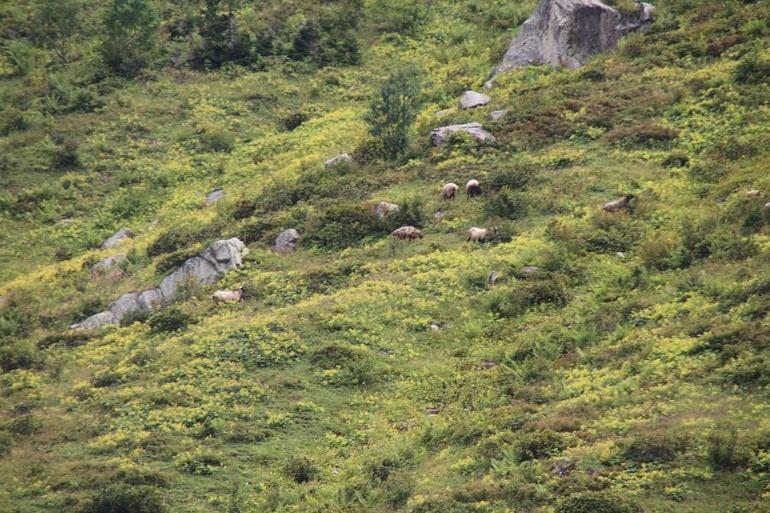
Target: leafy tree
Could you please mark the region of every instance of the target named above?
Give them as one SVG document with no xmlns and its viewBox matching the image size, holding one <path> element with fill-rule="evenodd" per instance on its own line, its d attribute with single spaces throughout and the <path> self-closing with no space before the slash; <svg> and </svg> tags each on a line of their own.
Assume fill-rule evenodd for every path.
<svg viewBox="0 0 770 513">
<path fill-rule="evenodd" d="M 83 5 L 82 0 L 40 0 L 38 4 L 35 19 L 35 36 L 38 42 L 44 46 L 52 48 L 63 63 L 67 62 L 64 46 L 64 42 L 78 31 Z"/>
<path fill-rule="evenodd" d="M 238 0 L 205 0 L 200 29 L 200 33 L 203 43 L 197 55 L 197 63 L 200 67 L 211 68 L 217 68 L 228 62 L 245 62 L 252 56 L 251 43 L 248 36 L 238 31 L 236 22 L 235 11 L 238 5 Z"/>
<path fill-rule="evenodd" d="M 100 50 L 105 63 L 112 70 L 117 73 L 128 76 L 134 75 L 147 65 L 152 57 L 156 48 L 159 22 L 158 16 L 150 0 L 113 0 L 108 7 L 104 17 L 105 37 Z"/>
<path fill-rule="evenodd" d="M 404 153 L 408 144 L 408 132 L 415 119 L 420 102 L 421 90 L 421 84 L 420 73 L 416 66 L 410 65 L 398 70 L 387 79 L 382 86 L 379 94 L 371 104 L 370 109 L 366 116 L 366 120 L 370 125 L 369 133 L 374 137 L 377 146 L 377 150 L 385 159 L 394 160 Z"/>
</svg>

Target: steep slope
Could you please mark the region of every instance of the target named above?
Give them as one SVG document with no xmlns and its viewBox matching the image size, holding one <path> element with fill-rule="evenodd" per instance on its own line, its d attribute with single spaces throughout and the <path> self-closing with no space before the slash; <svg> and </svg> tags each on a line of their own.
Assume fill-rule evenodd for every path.
<svg viewBox="0 0 770 513">
<path fill-rule="evenodd" d="M 259 66 L 236 65 L 206 72 L 157 66 L 138 78 L 77 81 L 100 34 L 93 27 L 74 36 L 79 55 L 57 64 L 55 50 L 25 44 L 20 30 L 2 48 L 33 54 L 28 72 L 4 72 L 0 240 L 0 511 L 118 511 L 118 504 L 138 511 L 203 512 L 321 511 L 498 512 L 761 512 L 770 494 L 770 325 L 768 129 L 770 5 L 766 2 L 660 0 L 655 25 L 577 70 L 528 67 L 497 76 L 488 106 L 459 111 L 456 100 L 466 89 L 480 89 L 514 31 L 536 4 L 364 2 L 361 8 L 361 63 L 336 66 L 272 57 Z M 245 301 L 231 305 L 213 305 L 210 288 L 194 288 L 159 313 L 95 331 L 67 330 L 69 325 L 103 309 L 123 293 L 153 287 L 172 269 L 217 240 L 236 236 L 250 245 L 243 269 L 228 273 L 216 287 L 245 289 Z M 409 159 L 399 163 L 365 160 L 366 108 L 384 77 L 408 61 L 423 69 L 425 100 L 413 129 Z M 382 200 L 410 206 L 426 237 L 410 243 L 390 240 L 391 221 L 378 222 L 371 206 Z M 434 148 L 428 134 L 440 125 L 481 121 L 497 141 L 486 145 L 460 135 Z M 485 194 L 445 203 L 439 196 L 443 183 L 479 179 Z M 271 21 L 310 17 L 315 6 L 266 3 L 260 14 Z M 121 278 L 92 276 L 91 265 L 118 252 L 128 256 Z M 56 87 L 91 98 L 94 108 L 52 109 Z M 302 234 L 297 253 L 279 254 L 270 249 L 278 232 L 294 227 Z M 114 250 L 96 249 L 103 239 L 125 225 L 137 235 Z M 468 227 L 498 227 L 496 240 L 476 245 L 465 241 Z M 21 25 L 30 5 L 4 6 L 2 27 Z M 626 210 L 607 214 L 601 205 L 628 193 L 636 195 Z M 350 165 L 325 169 L 324 161 L 344 151 L 360 158 Z M 222 187 L 224 199 L 205 206 L 205 194 Z M 61 165 L 73 151 L 77 163 Z"/>
</svg>

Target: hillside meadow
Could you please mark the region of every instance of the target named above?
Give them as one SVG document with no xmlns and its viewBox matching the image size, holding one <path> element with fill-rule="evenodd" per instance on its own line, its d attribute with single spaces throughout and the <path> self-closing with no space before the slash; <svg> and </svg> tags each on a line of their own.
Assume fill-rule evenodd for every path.
<svg viewBox="0 0 770 513">
<path fill-rule="evenodd" d="M 0 4 L 0 511 L 104 513 L 406 512 L 411 513 L 759 513 L 770 511 L 770 212 L 770 4 L 765 0 L 657 0 L 656 22 L 577 70 L 532 66 L 499 75 L 489 91 L 482 87 L 536 1 L 468 0 L 419 2 L 396 0 L 222 2 L 122 1 L 137 8 L 137 26 L 152 31 L 144 45 L 110 47 L 122 33 L 110 17 L 119 1 L 18 1 Z M 105 309 L 123 293 L 157 286 L 162 278 L 217 240 L 238 236 L 250 249 L 243 266 L 212 286 L 190 286 L 170 306 L 95 330 L 70 330 L 68 326 Z M 391 160 L 373 153 L 370 112 L 386 80 L 408 65 L 419 77 L 419 100 L 403 154 Z M 429 135 L 436 126 L 481 121 L 496 139 L 487 145 L 459 133 L 437 148 Z M 484 107 L 460 111 L 456 102 L 465 90 L 483 91 L 492 101 Z M 301 234 L 295 253 L 274 252 L 275 237 L 289 227 Z M 117 275 L 92 273 L 94 263 L 119 253 L 127 257 Z M 425 236 L 409 243 L 388 236 L 403 223 L 419 227 Z M 102 241 L 122 227 L 136 234 L 115 249 L 99 249 Z M 244 289 L 243 302 L 214 305 L 212 291 Z M 485 243 L 466 242 L 472 226 L 498 228 Z M 402 206 L 398 213 L 379 220 L 372 207 L 382 200 Z M 601 206 L 628 193 L 635 195 L 628 208 L 606 213 Z M 440 188 L 449 181 L 462 187 L 455 201 L 443 201 Z M 475 177 L 484 194 L 466 198 L 463 185 Z M 323 162 L 346 151 L 353 162 L 327 168 Z M 205 194 L 219 187 L 225 198 L 206 205 Z M 222 19 L 234 27 L 222 44 Z"/>
</svg>

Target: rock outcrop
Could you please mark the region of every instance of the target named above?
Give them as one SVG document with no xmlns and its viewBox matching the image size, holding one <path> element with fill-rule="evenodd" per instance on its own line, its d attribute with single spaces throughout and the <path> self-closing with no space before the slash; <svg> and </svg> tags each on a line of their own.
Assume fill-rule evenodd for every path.
<svg viewBox="0 0 770 513">
<path fill-rule="evenodd" d="M 325 167 L 328 168 L 335 167 L 342 164 L 349 164 L 353 162 L 353 158 L 347 153 L 343 153 L 325 161 Z"/>
<path fill-rule="evenodd" d="M 503 110 L 500 110 L 494 111 L 489 114 L 489 119 L 493 121 L 496 121 L 502 119 L 508 112 L 507 108 Z"/>
<path fill-rule="evenodd" d="M 115 247 L 126 239 L 134 237 L 134 233 L 130 230 L 125 228 L 119 230 L 103 242 L 100 249 L 110 249 Z"/>
<path fill-rule="evenodd" d="M 470 123 L 445 126 L 434 129 L 431 133 L 431 139 L 434 145 L 438 146 L 444 144 L 451 134 L 459 132 L 466 132 L 479 142 L 487 143 L 496 141 L 493 135 L 484 129 L 481 123 L 475 122 Z"/>
<path fill-rule="evenodd" d="M 487 105 L 491 100 L 489 96 L 470 90 L 465 92 L 459 101 L 459 109 L 464 110 L 474 108 Z"/>
<path fill-rule="evenodd" d="M 639 10 L 634 16 L 627 16 L 598 0 L 542 0 L 530 18 L 524 22 L 519 33 L 512 41 L 501 63 L 494 71 L 494 75 L 524 66 L 543 64 L 559 67 L 563 66 L 574 68 L 582 66 L 590 57 L 615 47 L 619 39 L 627 34 L 641 29 L 653 21 L 655 8 L 651 5 L 639 2 Z"/>
<path fill-rule="evenodd" d="M 297 243 L 299 239 L 299 232 L 294 228 L 285 230 L 276 238 L 275 245 L 275 250 L 284 253 L 290 253 L 295 251 Z"/>
<path fill-rule="evenodd" d="M 189 284 L 196 285 L 212 284 L 218 280 L 229 270 L 241 267 L 243 263 L 242 258 L 248 251 L 243 242 L 236 238 L 216 241 L 199 255 L 189 259 L 178 269 L 163 279 L 159 287 L 138 292 L 132 292 L 124 294 L 111 304 L 108 310 L 96 314 L 78 323 L 71 325 L 70 329 L 93 329 L 109 324 L 119 324 L 127 315 L 144 312 L 148 313 L 170 303 L 179 293 L 181 288 Z"/>
<path fill-rule="evenodd" d="M 391 213 L 399 210 L 399 205 L 387 202 L 388 201 L 381 201 L 374 206 L 374 211 L 379 220 L 383 220 L 387 215 Z"/>
</svg>

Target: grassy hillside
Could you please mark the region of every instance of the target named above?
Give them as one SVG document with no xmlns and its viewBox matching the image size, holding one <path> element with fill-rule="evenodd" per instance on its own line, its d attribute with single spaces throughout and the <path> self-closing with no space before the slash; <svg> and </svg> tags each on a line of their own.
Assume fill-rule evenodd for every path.
<svg viewBox="0 0 770 513">
<path fill-rule="evenodd" d="M 75 13 L 64 27 L 45 16 L 48 2 L 5 2 L 0 15 L 0 512 L 337 512 L 484 513 L 765 512 L 770 501 L 770 210 L 763 208 L 770 199 L 770 2 L 727 0 L 657 0 L 657 23 L 578 71 L 533 67 L 499 76 L 487 107 L 460 112 L 456 100 L 466 89 L 479 89 L 536 1 L 330 2 L 221 2 L 243 46 L 218 62 L 206 39 L 206 3 L 165 1 L 153 5 L 158 34 L 137 69 L 109 67 L 104 43 L 110 2 L 61 2 L 53 20 Z M 124 292 L 157 286 L 162 277 L 215 240 L 237 236 L 251 249 L 243 269 L 229 273 L 215 288 L 245 288 L 244 302 L 217 306 L 209 299 L 213 287 L 194 289 L 159 313 L 95 331 L 68 331 L 67 326 L 103 309 Z M 404 158 L 388 162 L 368 156 L 367 110 L 384 79 L 408 63 L 419 67 L 422 78 L 422 101 Z M 389 239 L 396 219 L 379 222 L 370 209 L 381 199 L 407 206 L 426 237 L 410 244 Z M 479 120 L 497 139 L 487 146 L 458 135 L 440 148 L 431 147 L 429 133 L 436 126 Z M 479 198 L 442 202 L 441 185 L 477 177 L 486 192 Z M 117 252 L 129 257 L 122 277 L 93 277 L 90 266 Z M 270 248 L 277 234 L 291 226 L 303 234 L 296 254 L 278 255 Z M 499 235 L 484 245 L 465 242 L 470 226 L 497 226 Z M 137 235 L 114 250 L 98 250 L 101 240 L 125 226 Z M 608 214 L 601 205 L 626 193 L 635 194 L 629 210 Z M 356 155 L 354 164 L 326 170 L 323 161 L 344 151 Z M 225 199 L 205 207 L 205 193 L 223 187 Z M 489 112 L 505 109 L 502 119 L 488 121 Z"/>
</svg>

